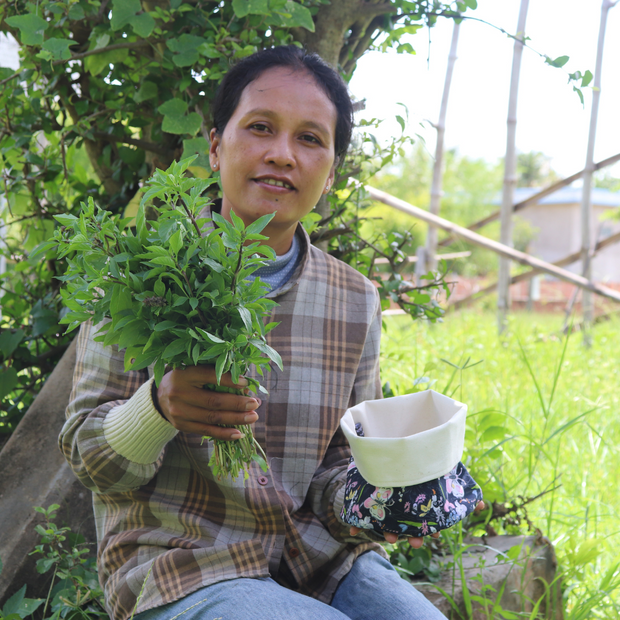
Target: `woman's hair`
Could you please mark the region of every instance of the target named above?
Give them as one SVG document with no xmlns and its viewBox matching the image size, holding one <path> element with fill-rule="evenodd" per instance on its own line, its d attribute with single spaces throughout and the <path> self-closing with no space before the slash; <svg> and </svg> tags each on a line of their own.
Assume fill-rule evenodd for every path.
<svg viewBox="0 0 620 620">
<path fill-rule="evenodd" d="M 353 106 L 345 83 L 338 73 L 318 55 L 292 45 L 290 46 L 280 46 L 262 50 L 242 59 L 227 72 L 218 89 L 212 105 L 213 124 L 217 133 L 221 134 L 237 107 L 244 88 L 268 69 L 279 67 L 288 67 L 294 70 L 308 72 L 331 100 L 337 110 L 337 119 L 335 135 L 335 155 L 339 163 L 346 152 L 350 143 L 353 124 Z"/>
</svg>

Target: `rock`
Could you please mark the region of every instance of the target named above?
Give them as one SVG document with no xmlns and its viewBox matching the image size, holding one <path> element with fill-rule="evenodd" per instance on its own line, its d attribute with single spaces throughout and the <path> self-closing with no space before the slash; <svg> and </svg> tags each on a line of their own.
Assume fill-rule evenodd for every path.
<svg viewBox="0 0 620 620">
<path fill-rule="evenodd" d="M 546 538 L 533 536 L 496 536 L 483 539 L 471 539 L 464 541 L 467 547 L 461 556 L 468 591 L 473 598 L 471 620 L 484 620 L 501 617 L 496 611 L 492 614 L 493 604 L 501 592 L 500 604 L 502 609 L 513 612 L 525 612 L 528 618 L 536 604 L 541 617 L 547 620 L 563 620 L 561 584 L 557 574 L 557 562 L 553 546 Z M 445 567 L 441 580 L 434 584 L 413 582 L 417 589 L 449 618 L 468 618 L 458 564 L 454 564 L 454 556 L 446 556 L 441 562 Z M 453 602 L 443 595 L 441 591 L 445 592 Z M 516 547 L 514 554 L 508 552 Z"/>
<path fill-rule="evenodd" d="M 24 417 L 0 452 L 1 473 L 0 479 L 0 557 L 4 566 L 0 577 L 0 605 L 25 583 L 29 597 L 46 596 L 51 575 L 40 576 L 36 571 L 35 564 L 38 558 L 29 554 L 40 541 L 34 527 L 43 522 L 42 515 L 34 511 L 33 506 L 47 507 L 55 503 L 61 506 L 56 520 L 57 526 L 68 525 L 75 532 L 83 534 L 88 542 L 96 541 L 91 495 L 78 481 L 66 462 L 57 445 L 58 436 L 65 418 L 65 411 L 70 395 L 75 357 L 75 340 L 67 350 Z"/>
</svg>

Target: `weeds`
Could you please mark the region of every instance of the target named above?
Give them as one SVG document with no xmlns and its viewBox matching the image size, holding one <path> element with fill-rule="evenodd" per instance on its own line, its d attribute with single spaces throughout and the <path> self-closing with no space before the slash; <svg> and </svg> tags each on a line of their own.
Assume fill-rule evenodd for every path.
<svg viewBox="0 0 620 620">
<path fill-rule="evenodd" d="M 455 395 L 470 406 L 464 462 L 482 488 L 490 507 L 480 518 L 469 521 L 469 535 L 506 534 L 544 533 L 555 545 L 560 564 L 557 581 L 543 586 L 546 595 L 562 583 L 566 619 L 599 618 L 619 618 L 617 596 L 620 585 L 620 567 L 613 549 L 618 532 L 616 512 L 620 506 L 620 493 L 614 477 L 620 463 L 617 446 L 620 439 L 620 422 L 614 414 L 620 402 L 617 390 L 617 357 L 614 344 L 620 334 L 620 324 L 614 321 L 598 327 L 593 348 L 585 351 L 578 339 L 559 338 L 556 334 L 562 318 L 539 316 L 511 317 L 507 335 L 499 342 L 491 315 L 464 313 L 450 317 L 440 328 L 406 324 L 397 317 L 386 317 L 387 332 L 384 337 L 382 371 L 393 395 L 429 388 Z M 466 617 L 471 617 L 471 603 L 490 617 L 509 618 L 511 612 L 492 607 L 501 595 L 480 582 L 465 608 Z M 412 555 L 394 550 L 392 560 L 402 570 L 421 565 Z M 530 610 L 513 617 L 535 618 L 543 614 L 543 602 L 530 601 Z M 443 553 L 448 553 L 451 545 L 459 549 L 455 532 L 443 532 Z"/>
<path fill-rule="evenodd" d="M 25 585 L 7 601 L 0 613 L 0 620 L 21 620 L 40 610 L 36 617 L 48 620 L 108 620 L 109 616 L 105 611 L 103 603 L 103 593 L 99 585 L 94 557 L 88 555 L 89 550 L 82 536 L 73 532 L 67 527 L 58 527 L 54 522 L 59 505 L 55 504 L 47 508 L 35 507 L 35 510 L 44 516 L 46 524 L 36 526 L 36 531 L 41 537 L 41 542 L 31 554 L 41 556 L 36 563 L 37 572 L 41 575 L 51 573 L 50 587 L 46 598 L 32 599 L 25 598 L 26 590 Z"/>
</svg>

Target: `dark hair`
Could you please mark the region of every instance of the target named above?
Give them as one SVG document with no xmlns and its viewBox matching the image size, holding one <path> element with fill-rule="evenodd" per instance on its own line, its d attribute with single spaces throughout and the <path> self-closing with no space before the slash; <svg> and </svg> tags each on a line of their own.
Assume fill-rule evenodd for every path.
<svg viewBox="0 0 620 620">
<path fill-rule="evenodd" d="M 353 106 L 345 83 L 338 73 L 316 53 L 308 53 L 302 49 L 291 45 L 264 49 L 242 59 L 227 72 L 218 89 L 212 105 L 213 124 L 217 133 L 221 134 L 237 107 L 245 87 L 270 68 L 285 67 L 308 72 L 325 92 L 336 108 L 337 118 L 335 137 L 335 154 L 338 162 L 344 156 L 350 143 L 353 124 Z"/>
</svg>

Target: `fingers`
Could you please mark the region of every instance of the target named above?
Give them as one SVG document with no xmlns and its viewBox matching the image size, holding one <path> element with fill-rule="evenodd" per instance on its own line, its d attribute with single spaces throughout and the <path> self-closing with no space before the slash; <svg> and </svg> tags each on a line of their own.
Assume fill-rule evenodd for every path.
<svg viewBox="0 0 620 620">
<path fill-rule="evenodd" d="M 412 548 L 417 549 L 421 548 L 424 542 L 424 537 L 409 537 L 408 540 L 409 543 Z M 398 535 L 394 533 L 388 532 L 384 532 L 384 537 L 386 541 L 391 544 L 395 544 L 398 540 Z M 357 527 L 351 526 L 349 532 L 351 536 L 355 536 L 362 530 Z M 437 540 L 440 536 L 440 531 L 430 535 Z"/>
<path fill-rule="evenodd" d="M 202 389 L 203 384 L 216 380 L 213 367 L 200 366 L 174 370 L 164 375 L 157 391 L 158 405 L 164 416 L 174 427 L 181 431 L 211 436 L 216 439 L 234 440 L 244 436 L 237 430 L 221 426 L 240 426 L 254 423 L 258 418 L 255 410 L 260 406 L 261 402 L 258 398 L 227 393 L 223 393 Z M 231 387 L 242 388 L 241 382 L 235 386 L 228 376 L 223 376 L 221 384 L 228 382 Z"/>
<path fill-rule="evenodd" d="M 486 506 L 485 502 L 481 500 L 482 501 L 479 501 L 474 510 L 474 514 L 476 514 L 476 515 L 483 511 L 486 507 Z"/>
</svg>

